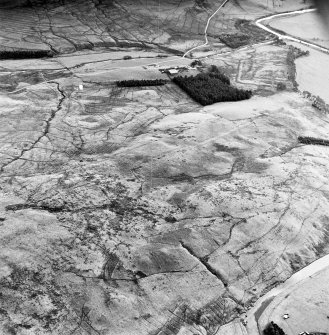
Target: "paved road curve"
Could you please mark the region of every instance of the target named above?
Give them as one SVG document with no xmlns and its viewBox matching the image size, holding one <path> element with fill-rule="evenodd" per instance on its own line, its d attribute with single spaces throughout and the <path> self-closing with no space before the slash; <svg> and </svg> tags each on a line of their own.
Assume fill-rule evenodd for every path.
<svg viewBox="0 0 329 335">
<path fill-rule="evenodd" d="M 263 24 L 263 22 L 274 19 L 280 17 L 289 16 L 298 14 L 302 14 L 316 11 L 316 9 L 303 9 L 305 10 L 292 11 L 294 12 L 276 14 L 263 18 L 259 19 L 256 21 L 256 25 L 260 28 L 270 33 L 275 35 L 281 39 L 284 39 L 303 44 L 305 45 L 321 51 L 324 52 L 329 53 L 329 49 L 325 48 L 313 43 L 302 40 L 296 37 L 292 36 L 288 34 L 282 34 L 271 28 Z"/>
</svg>

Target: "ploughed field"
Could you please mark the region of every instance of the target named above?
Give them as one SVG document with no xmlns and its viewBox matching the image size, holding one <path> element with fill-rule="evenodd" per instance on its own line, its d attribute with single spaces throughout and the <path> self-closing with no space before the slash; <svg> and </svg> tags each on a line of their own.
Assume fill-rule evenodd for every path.
<svg viewBox="0 0 329 335">
<path fill-rule="evenodd" d="M 255 94 L 247 101 L 217 103 L 203 108 L 153 65 L 190 64 L 190 59 L 176 59 L 163 45 L 159 34 L 152 50 L 138 46 L 119 49 L 117 43 L 109 49 L 103 46 L 79 51 L 69 43 L 85 36 L 107 36 L 98 32 L 98 18 L 115 21 L 116 13 L 124 9 L 117 2 L 112 7 L 101 2 L 95 7 L 84 1 L 81 5 L 72 5 L 70 15 L 95 27 L 82 34 L 61 25 L 53 25 L 53 31 L 61 27 L 61 34 L 50 35 L 50 20 L 62 20 L 62 8 L 41 6 L 28 18 L 22 14 L 26 9 L 17 9 L 17 19 L 35 20 L 37 29 L 45 28 L 36 44 L 50 43 L 55 51 L 76 52 L 45 59 L 0 60 L 0 113 L 1 121 L 0 163 L 0 333 L 9 334 L 145 334 L 216 334 L 219 327 L 240 316 L 262 294 L 314 260 L 327 253 L 328 233 L 328 147 L 300 144 L 298 136 L 328 139 L 328 119 L 325 113 L 312 107 L 312 103 L 295 91 L 294 48 L 266 40 L 268 44 L 248 46 L 244 49 L 232 50 L 225 46 L 218 53 L 203 60 L 203 69 L 215 64 L 229 77 L 232 85 Z M 158 86 L 118 87 L 115 81 L 134 80 L 169 80 Z M 242 9 L 235 4 L 225 8 L 225 16 L 229 8 L 242 11 L 258 4 L 241 2 Z M 7 48 L 15 34 L 32 33 L 26 26 L 1 44 Z M 206 7 L 199 15 L 206 15 L 212 7 Z M 199 70 L 187 70 L 186 75 L 197 74 Z M 90 20 L 93 11 L 98 12 L 95 21 Z M 137 12 L 124 23 L 136 19 Z M 231 17 L 224 22 L 234 26 Z M 172 16 L 180 14 L 180 6 Z M 192 41 L 182 37 L 186 45 Z M 27 37 L 23 43 L 33 43 Z M 239 321 L 235 328 L 243 329 Z"/>
</svg>

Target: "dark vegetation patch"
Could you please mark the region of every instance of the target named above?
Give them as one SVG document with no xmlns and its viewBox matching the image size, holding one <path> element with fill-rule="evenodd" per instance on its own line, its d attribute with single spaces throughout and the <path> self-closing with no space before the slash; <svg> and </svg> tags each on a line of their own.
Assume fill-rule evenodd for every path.
<svg viewBox="0 0 329 335">
<path fill-rule="evenodd" d="M 240 32 L 228 34 L 223 34 L 219 35 L 219 39 L 230 48 L 238 48 L 249 44 L 258 43 L 272 38 L 272 36 L 268 33 L 262 29 L 258 27 L 251 21 L 243 19 L 238 19 L 235 23 L 235 28 Z"/>
<path fill-rule="evenodd" d="M 168 215 L 170 216 L 167 216 L 164 218 L 166 222 L 173 223 L 177 222 L 177 220 L 174 216 Z"/>
<path fill-rule="evenodd" d="M 316 257 L 322 257 L 322 256 L 327 254 L 328 253 L 329 239 L 329 227 L 328 225 L 324 225 L 326 226 L 322 227 L 323 234 L 322 238 L 320 242 L 314 246 Z M 328 219 L 327 217 L 324 218 Z"/>
<path fill-rule="evenodd" d="M 120 199 L 113 199 L 111 202 L 98 205 L 90 206 L 84 206 L 77 208 L 71 208 L 67 203 L 66 205 L 53 203 L 49 204 L 37 204 L 31 203 L 21 204 L 9 205 L 5 207 L 6 211 L 15 211 L 28 209 L 41 210 L 47 211 L 51 213 L 63 213 L 67 212 L 69 213 L 74 212 L 103 210 L 107 209 L 112 211 L 118 215 L 122 216 L 126 214 L 133 213 L 133 215 L 139 214 L 145 218 L 150 218 L 148 219 L 154 220 L 155 213 L 149 211 L 145 208 L 143 206 L 139 206 L 133 198 L 129 197 L 123 197 Z M 89 230 L 93 230 L 93 228 L 88 227 Z"/>
<path fill-rule="evenodd" d="M 287 55 L 286 62 L 288 66 L 288 80 L 292 82 L 293 86 L 296 90 L 298 88 L 298 84 L 296 80 L 296 67 L 295 60 L 300 57 L 305 56 L 306 56 L 310 53 L 308 51 L 304 51 L 298 48 L 293 46 L 289 46 L 289 49 Z"/>
<path fill-rule="evenodd" d="M 201 60 L 195 60 L 191 62 L 190 66 L 192 67 L 203 66 L 203 62 L 202 64 Z"/>
<path fill-rule="evenodd" d="M 229 78 L 222 74 L 216 66 L 212 66 L 208 73 L 201 73 L 195 76 L 177 76 L 172 80 L 175 83 L 195 100 L 204 106 L 218 102 L 231 101 L 238 101 L 248 99 L 252 96 L 252 92 L 248 90 L 239 89 L 231 86 Z"/>
<path fill-rule="evenodd" d="M 5 208 L 6 211 L 16 211 L 28 209 L 43 210 L 45 210 L 51 213 L 56 213 L 64 211 L 65 209 L 63 205 L 59 205 L 45 206 L 33 204 L 16 204 L 12 205 L 7 205 Z"/>
<path fill-rule="evenodd" d="M 175 175 L 170 177 L 170 179 L 174 182 L 188 182 L 192 183 L 194 182 L 194 178 L 191 176 L 185 173 L 180 173 L 182 174 Z"/>
<path fill-rule="evenodd" d="M 276 324 L 272 321 L 265 329 L 264 331 L 264 335 L 286 335 L 284 331 Z"/>
<path fill-rule="evenodd" d="M 38 58 L 53 57 L 53 53 L 51 51 L 47 50 L 17 50 L 13 51 L 5 50 L 1 50 L 0 53 L 0 59 L 33 59 Z"/>
<path fill-rule="evenodd" d="M 293 46 L 289 46 L 289 49 L 287 55 L 286 62 L 288 66 L 288 80 L 292 82 L 293 86 L 296 90 L 298 88 L 298 84 L 296 81 L 296 69 L 295 60 L 300 57 L 309 55 L 309 51 L 304 51 L 298 48 Z"/>
<path fill-rule="evenodd" d="M 282 91 L 286 90 L 286 84 L 281 82 L 280 81 L 277 85 L 277 91 Z"/>
<path fill-rule="evenodd" d="M 299 136 L 298 139 L 299 142 L 303 144 L 318 145 L 329 146 L 329 140 L 322 139 L 318 138 L 303 136 Z"/>
<path fill-rule="evenodd" d="M 304 51 L 306 50 L 300 50 L 302 49 L 292 46 L 290 46 L 291 49 L 294 54 L 294 55 L 296 59 L 300 57 L 307 56 L 309 56 L 309 52 L 308 50 Z"/>
<path fill-rule="evenodd" d="M 293 47 L 289 47 L 289 50 L 287 54 L 286 62 L 288 66 L 288 80 L 292 82 L 295 89 L 299 88 L 298 87 L 298 83 L 296 81 L 296 69 L 295 60 L 297 57 L 296 52 Z"/>
<path fill-rule="evenodd" d="M 117 81 L 116 84 L 119 87 L 131 87 L 150 86 L 160 86 L 164 85 L 169 81 L 162 79 L 156 79 L 154 80 L 131 80 Z"/>
<path fill-rule="evenodd" d="M 212 8 L 211 7 L 207 1 L 208 0 L 195 0 L 195 4 L 199 7 L 204 9 L 208 8 Z"/>
<path fill-rule="evenodd" d="M 319 96 L 312 95 L 311 93 L 307 91 L 303 91 L 303 96 L 312 102 L 312 106 L 319 110 L 320 111 L 325 111 L 323 112 L 329 113 L 329 104 L 325 104 L 327 103 Z"/>
<path fill-rule="evenodd" d="M 235 147 L 231 147 L 216 143 L 214 143 L 214 148 L 215 146 L 216 151 L 223 152 L 234 153 L 238 153 L 239 151 L 239 149 Z"/>
<path fill-rule="evenodd" d="M 229 47 L 232 48 L 238 48 L 249 44 L 251 39 L 249 35 L 237 33 L 238 34 L 221 34 L 219 37 L 220 40 Z"/>
<path fill-rule="evenodd" d="M 296 253 L 291 253 L 293 254 L 288 253 L 290 254 L 287 254 L 288 258 L 288 261 L 292 270 L 295 272 L 299 271 L 302 267 L 306 265 L 303 260 L 300 254 Z"/>
</svg>

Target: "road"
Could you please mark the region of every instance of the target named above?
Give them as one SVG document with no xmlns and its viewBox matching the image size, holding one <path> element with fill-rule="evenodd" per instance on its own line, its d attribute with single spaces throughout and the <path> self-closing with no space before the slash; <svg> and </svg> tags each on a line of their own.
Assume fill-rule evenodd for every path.
<svg viewBox="0 0 329 335">
<path fill-rule="evenodd" d="M 188 53 L 192 52 L 192 51 L 197 49 L 200 48 L 204 47 L 208 45 L 208 31 L 209 25 L 213 17 L 218 13 L 220 9 L 224 7 L 230 0 L 225 0 L 213 14 L 208 18 L 206 26 L 204 32 L 205 39 L 205 43 L 202 45 L 194 47 L 186 52 L 185 53 L 182 57 L 186 57 Z"/>
<path fill-rule="evenodd" d="M 284 13 L 276 14 L 263 18 L 256 20 L 256 25 L 260 28 L 272 34 L 273 34 L 281 39 L 284 39 L 303 44 L 305 45 L 321 51 L 324 52 L 329 53 L 329 49 L 325 48 L 313 43 L 302 40 L 296 37 L 292 36 L 288 34 L 282 34 L 273 29 L 272 29 L 264 24 L 262 22 L 274 19 L 280 17 L 289 16 L 298 14 L 302 14 L 316 11 L 316 9 L 305 9 L 303 10 L 299 10 L 287 13 Z"/>
</svg>

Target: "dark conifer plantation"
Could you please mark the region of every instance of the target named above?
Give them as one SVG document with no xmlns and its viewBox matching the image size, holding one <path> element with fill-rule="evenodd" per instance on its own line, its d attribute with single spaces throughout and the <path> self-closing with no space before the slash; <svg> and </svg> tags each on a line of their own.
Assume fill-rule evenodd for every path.
<svg viewBox="0 0 329 335">
<path fill-rule="evenodd" d="M 299 136 L 298 139 L 299 142 L 303 144 L 316 145 L 320 145 L 329 146 L 329 141 L 324 139 L 317 138 L 304 136 Z"/>
<path fill-rule="evenodd" d="M 0 59 L 31 59 L 48 57 L 52 57 L 53 55 L 54 54 L 50 51 L 44 50 L 15 50 L 13 51 L 4 50 L 0 51 Z"/>
<path fill-rule="evenodd" d="M 220 72 L 216 66 L 211 66 L 209 73 L 201 73 L 195 76 L 178 76 L 173 78 L 173 82 L 183 89 L 187 93 L 196 101 L 205 106 L 218 102 L 231 101 L 238 101 L 248 99 L 252 96 L 252 92 L 249 90 L 243 90 L 231 86 L 229 78 Z"/>
</svg>

